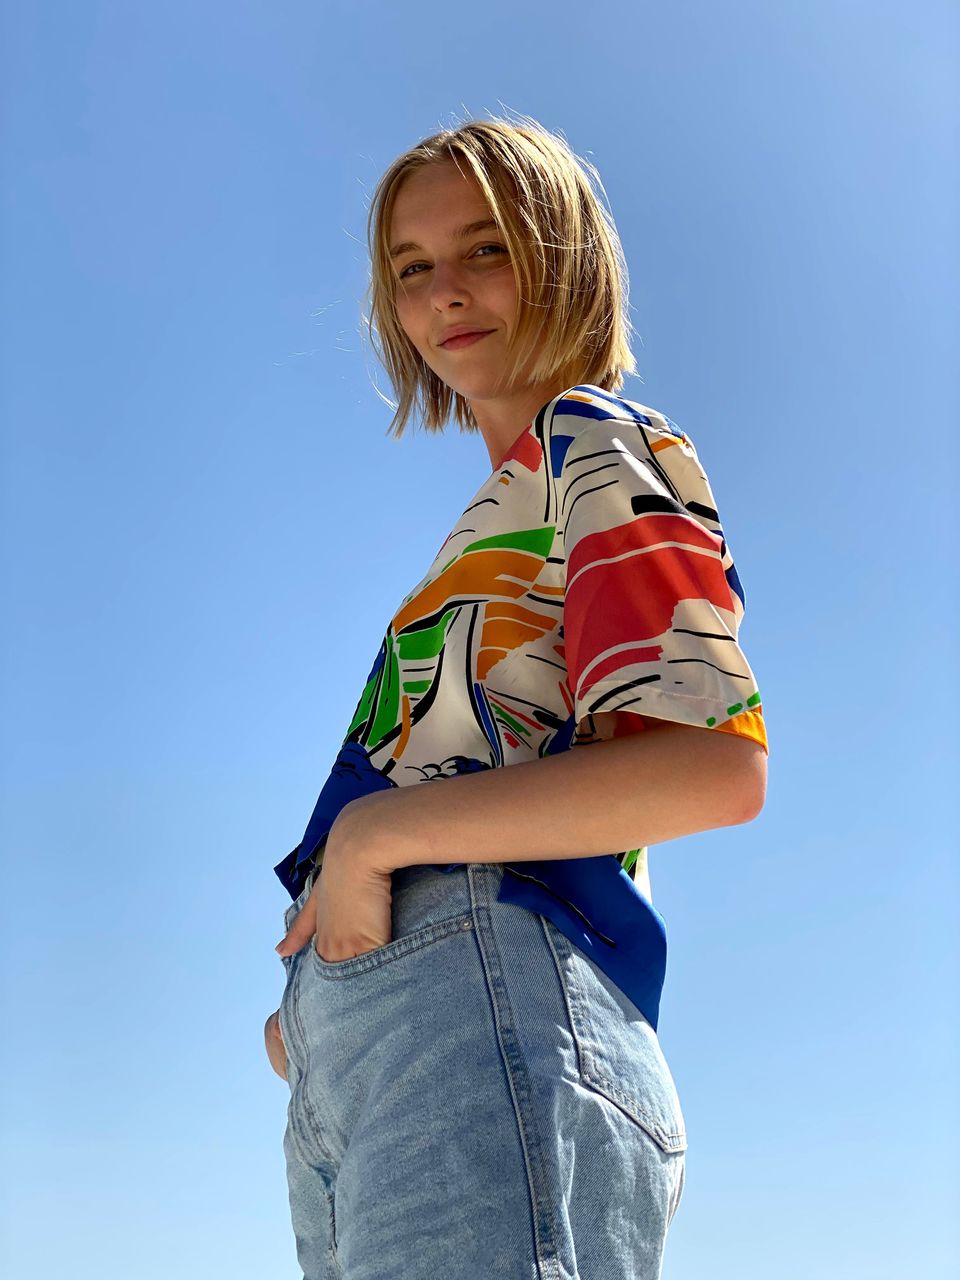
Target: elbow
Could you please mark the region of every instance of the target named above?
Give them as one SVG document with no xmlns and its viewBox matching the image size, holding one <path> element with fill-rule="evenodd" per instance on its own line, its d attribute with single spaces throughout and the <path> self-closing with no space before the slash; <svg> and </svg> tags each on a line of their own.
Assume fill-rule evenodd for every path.
<svg viewBox="0 0 960 1280">
<path fill-rule="evenodd" d="M 767 756 L 763 747 L 758 743 L 754 742 L 749 758 L 738 771 L 735 783 L 730 789 L 730 795 L 736 797 L 736 807 L 728 825 L 740 825 L 754 820 L 763 809 L 766 797 L 767 777 Z"/>
<path fill-rule="evenodd" d="M 741 815 L 738 820 L 738 824 L 744 824 L 753 821 L 760 813 L 763 808 L 765 800 L 765 793 L 762 792 L 758 795 L 750 794 L 741 812 Z"/>
</svg>

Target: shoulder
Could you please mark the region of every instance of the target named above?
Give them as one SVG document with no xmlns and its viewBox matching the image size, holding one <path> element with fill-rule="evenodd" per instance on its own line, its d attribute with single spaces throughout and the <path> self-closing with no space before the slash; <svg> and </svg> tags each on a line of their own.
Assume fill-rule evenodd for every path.
<svg viewBox="0 0 960 1280">
<path fill-rule="evenodd" d="M 622 422 L 644 428 L 653 433 L 682 440 L 689 438 L 667 415 L 654 408 L 591 384 L 579 384 L 569 388 L 551 402 L 548 408 L 552 421 L 559 427 L 565 426 L 574 431 L 594 422 Z"/>
<path fill-rule="evenodd" d="M 704 477 L 694 442 L 690 436 L 662 411 L 590 384 L 580 384 L 569 388 L 546 406 L 546 423 L 553 474 L 558 480 L 580 460 L 585 461 L 596 453 L 613 452 L 648 465 L 658 472 L 677 470 L 688 475 L 688 480 Z"/>
<path fill-rule="evenodd" d="M 662 411 L 586 383 L 569 388 L 547 406 L 549 458 L 559 507 L 565 510 L 585 488 L 602 488 L 608 503 L 629 497 L 633 503 L 654 492 L 660 500 L 692 517 L 710 531 L 723 535 L 713 489 L 691 437 Z"/>
</svg>

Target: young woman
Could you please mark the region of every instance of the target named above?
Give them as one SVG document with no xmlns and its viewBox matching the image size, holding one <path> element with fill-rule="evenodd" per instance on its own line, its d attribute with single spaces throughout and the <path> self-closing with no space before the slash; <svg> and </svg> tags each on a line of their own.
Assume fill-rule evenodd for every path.
<svg viewBox="0 0 960 1280">
<path fill-rule="evenodd" d="M 665 924 L 652 905 L 646 846 L 754 818 L 764 803 L 767 748 L 758 689 L 738 639 L 744 596 L 693 441 L 663 413 L 619 396 L 623 373 L 636 369 L 627 342 L 627 270 L 596 172 L 555 135 L 526 119 L 473 121 L 426 139 L 397 160 L 380 181 L 370 211 L 371 317 L 397 397 L 397 435 L 416 406 L 428 431 L 449 420 L 484 437 L 492 468 L 420 581 L 394 610 L 340 749 L 301 842 L 275 869 L 294 901 L 285 914 L 285 993 L 264 1029 L 271 1062 L 291 1086 L 284 1149 L 298 1256 L 306 1280 L 475 1280 L 650 1280 L 660 1276 L 665 1238 L 683 1189 L 687 1132 L 656 1029 L 665 967 Z"/>
</svg>

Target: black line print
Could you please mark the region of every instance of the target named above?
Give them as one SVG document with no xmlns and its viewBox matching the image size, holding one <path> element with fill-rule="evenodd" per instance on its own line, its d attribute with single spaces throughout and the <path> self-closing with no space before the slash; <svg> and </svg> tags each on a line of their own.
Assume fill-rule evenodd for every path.
<svg viewBox="0 0 960 1280">
<path fill-rule="evenodd" d="M 668 664 L 687 663 L 696 663 L 706 665 L 711 667 L 723 674 L 739 679 L 745 680 L 749 678 L 741 673 L 726 670 L 713 663 L 701 658 L 677 658 L 675 659 L 667 659 Z"/>
</svg>

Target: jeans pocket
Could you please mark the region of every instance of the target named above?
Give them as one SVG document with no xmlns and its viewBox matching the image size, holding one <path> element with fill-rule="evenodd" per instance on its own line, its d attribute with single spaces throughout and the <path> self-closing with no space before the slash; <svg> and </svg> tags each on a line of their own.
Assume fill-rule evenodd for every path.
<svg viewBox="0 0 960 1280">
<path fill-rule="evenodd" d="M 687 1145 L 685 1124 L 675 1084 L 654 1028 L 633 1002 L 594 961 L 577 947 L 545 916 L 540 916 L 555 959 L 577 1052 L 579 1076 L 583 1085 L 611 1101 L 667 1153 L 686 1151 Z"/>
<path fill-rule="evenodd" d="M 311 938 L 308 947 L 313 968 L 325 979 L 351 979 L 376 970 L 435 944 L 448 936 L 473 927 L 472 914 L 461 913 L 456 916 L 429 924 L 394 939 L 382 946 L 356 956 L 337 961 L 327 961 L 320 956 L 316 949 L 316 937 Z"/>
</svg>

